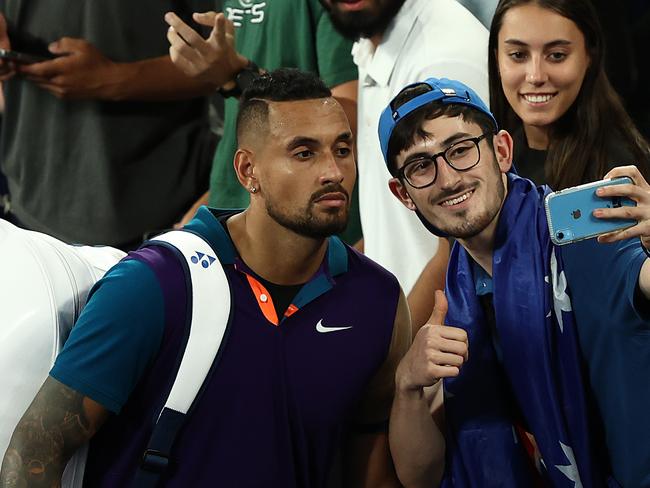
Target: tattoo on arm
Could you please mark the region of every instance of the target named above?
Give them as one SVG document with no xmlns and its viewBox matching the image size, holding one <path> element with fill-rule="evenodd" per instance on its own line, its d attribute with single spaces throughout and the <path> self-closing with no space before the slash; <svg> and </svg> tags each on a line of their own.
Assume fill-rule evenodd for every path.
<svg viewBox="0 0 650 488">
<path fill-rule="evenodd" d="M 1 488 L 26 487 L 53 487 L 60 486 L 62 474 L 68 460 L 77 449 L 92 437 L 101 424 L 108 417 L 108 412 L 86 397 L 49 376 L 16 427 L 4 458 L 0 472 L 0 484 Z"/>
</svg>

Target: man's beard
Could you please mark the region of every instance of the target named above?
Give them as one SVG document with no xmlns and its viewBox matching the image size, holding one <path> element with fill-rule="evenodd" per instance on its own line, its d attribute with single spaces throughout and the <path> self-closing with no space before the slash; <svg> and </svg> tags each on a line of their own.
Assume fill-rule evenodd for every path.
<svg viewBox="0 0 650 488">
<path fill-rule="evenodd" d="M 456 239 L 461 239 L 465 240 L 470 239 L 478 235 L 489 226 L 498 214 L 504 201 L 505 191 L 504 183 L 501 177 L 497 176 L 496 182 L 489 181 L 482 183 L 483 186 L 490 187 L 494 184 L 493 190 L 496 194 L 491 201 L 485 203 L 486 207 L 478 214 L 473 216 L 472 220 L 463 220 L 472 209 L 465 210 L 454 216 L 454 221 L 462 220 L 455 224 L 447 221 L 443 221 L 436 223 L 431 221 L 418 207 L 418 211 L 425 217 L 430 224 L 441 231 L 445 234 Z M 436 200 L 439 202 L 458 193 L 457 189 L 448 191 L 444 194 L 436 196 Z M 501 175 L 498 164 L 495 160 L 492 164 L 496 175 Z M 480 187 L 476 187 L 473 191 L 477 191 Z"/>
<path fill-rule="evenodd" d="M 345 37 L 355 40 L 361 37 L 369 38 L 375 35 L 383 33 L 404 4 L 405 0 L 377 0 L 379 3 L 377 12 L 358 11 L 356 12 L 342 12 L 334 6 L 328 6 L 327 1 L 323 2 L 330 15 L 334 27 Z M 338 0 L 328 0 L 330 4 L 334 4 Z"/>
<path fill-rule="evenodd" d="M 440 228 L 448 235 L 456 239 L 461 239 L 465 240 L 473 238 L 479 234 L 491 223 L 498 213 L 500 207 L 496 207 L 492 209 L 487 209 L 481 214 L 477 216 L 471 221 L 465 221 L 453 227 L 449 226 L 446 228 Z"/>
<path fill-rule="evenodd" d="M 322 189 L 312 195 L 306 209 L 300 214 L 290 214 L 281 210 L 270 200 L 266 199 L 266 209 L 269 216 L 280 225 L 294 232 L 299 235 L 310 238 L 322 239 L 342 232 L 347 228 L 350 201 L 348 193 L 341 185 L 335 184 Z M 346 196 L 347 200 L 346 206 L 342 208 L 332 208 L 325 212 L 326 216 L 318 218 L 315 216 L 314 209 L 317 199 L 323 195 L 334 192 L 338 192 L 342 193 Z"/>
</svg>

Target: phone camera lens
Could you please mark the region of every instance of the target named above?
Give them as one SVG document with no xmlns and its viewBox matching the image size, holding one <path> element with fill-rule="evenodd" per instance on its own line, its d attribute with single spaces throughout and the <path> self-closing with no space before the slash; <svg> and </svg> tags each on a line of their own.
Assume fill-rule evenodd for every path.
<svg viewBox="0 0 650 488">
<path fill-rule="evenodd" d="M 564 233 L 562 232 L 557 232 L 556 235 L 557 239 L 560 240 L 564 239 Z"/>
</svg>

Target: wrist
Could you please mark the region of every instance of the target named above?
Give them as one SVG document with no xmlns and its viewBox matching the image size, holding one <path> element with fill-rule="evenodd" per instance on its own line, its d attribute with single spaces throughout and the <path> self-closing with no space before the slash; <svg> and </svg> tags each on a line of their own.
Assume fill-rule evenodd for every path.
<svg viewBox="0 0 650 488">
<path fill-rule="evenodd" d="M 129 98 L 128 90 L 130 86 L 129 80 L 137 79 L 138 75 L 137 63 L 119 63 L 111 62 L 106 65 L 101 77 L 102 83 L 98 89 L 97 98 L 106 101 L 122 101 Z"/>
<path fill-rule="evenodd" d="M 238 71 L 233 79 L 219 88 L 219 91 L 224 98 L 233 97 L 240 97 L 243 92 L 253 81 L 255 79 L 261 75 L 261 70 L 255 63 L 240 56 L 240 60 L 246 62 L 242 69 Z"/>
<path fill-rule="evenodd" d="M 251 64 L 255 64 L 250 60 L 241 54 L 237 54 L 233 73 L 232 80 L 230 80 L 234 82 L 234 78 L 243 70 L 247 68 Z"/>
<path fill-rule="evenodd" d="M 395 383 L 396 395 L 404 398 L 419 399 L 423 397 L 424 387 L 412 381 L 407 371 L 397 369 L 395 377 Z"/>
<path fill-rule="evenodd" d="M 402 402 L 413 403 L 417 403 L 423 401 L 425 397 L 424 393 L 424 389 L 420 387 L 416 387 L 412 388 L 396 388 L 395 394 L 395 398 Z"/>
<path fill-rule="evenodd" d="M 229 92 L 235 89 L 236 85 L 234 79 L 232 79 L 219 87 L 218 86 L 218 90 L 224 92 Z"/>
</svg>

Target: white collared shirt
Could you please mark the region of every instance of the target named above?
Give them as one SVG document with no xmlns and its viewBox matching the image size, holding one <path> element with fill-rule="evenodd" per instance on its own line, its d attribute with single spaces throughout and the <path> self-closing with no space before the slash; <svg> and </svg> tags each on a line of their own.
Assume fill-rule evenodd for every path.
<svg viewBox="0 0 650 488">
<path fill-rule="evenodd" d="M 359 197 L 362 228 L 364 237 L 364 253 L 396 275 L 405 293 L 409 293 L 424 267 L 437 250 L 437 239 L 425 229 L 414 213 L 407 209 L 393 196 L 388 187 L 390 176 L 383 159 L 378 138 L 378 123 L 381 112 L 395 95 L 406 85 L 432 77 L 458 79 L 476 90 L 483 99 L 488 104 L 488 85 L 487 66 L 488 30 L 462 6 L 454 0 L 406 0 L 400 11 L 386 31 L 376 51 L 370 39 L 361 39 L 354 45 L 352 53 L 359 70 L 358 123 L 358 139 Z"/>
</svg>

